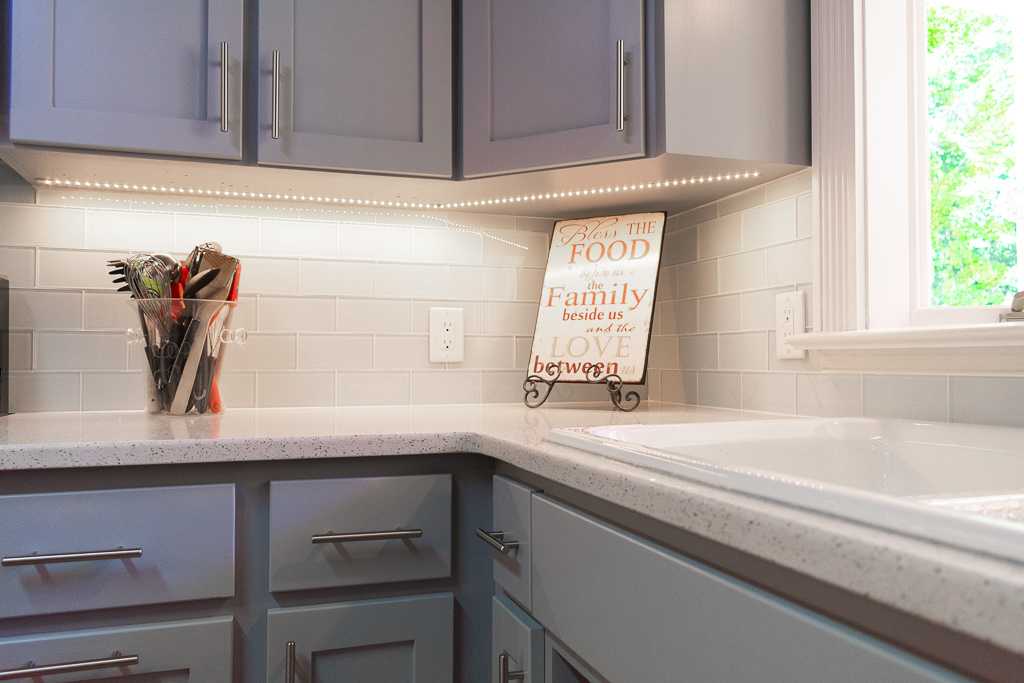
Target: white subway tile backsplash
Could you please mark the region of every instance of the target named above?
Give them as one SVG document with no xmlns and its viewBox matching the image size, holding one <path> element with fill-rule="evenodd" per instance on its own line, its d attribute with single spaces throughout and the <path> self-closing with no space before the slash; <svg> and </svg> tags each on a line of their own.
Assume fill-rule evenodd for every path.
<svg viewBox="0 0 1024 683">
<path fill-rule="evenodd" d="M 676 283 L 676 292 L 677 298 L 690 298 L 714 294 L 719 290 L 718 273 L 718 262 L 713 260 L 681 264 L 675 271 Z"/>
<path fill-rule="evenodd" d="M 33 332 L 12 332 L 10 335 L 10 361 L 12 370 L 32 370 L 32 346 Z"/>
<path fill-rule="evenodd" d="M 835 417 L 854 417 L 862 415 L 862 395 L 861 376 L 853 374 L 800 374 L 797 380 L 797 413 L 801 415 Z"/>
<path fill-rule="evenodd" d="M 514 367 L 523 370 L 527 370 L 529 366 L 533 342 L 533 337 L 516 337 L 515 342 L 515 360 Z"/>
<path fill-rule="evenodd" d="M 555 220 L 548 218 L 542 218 L 524 217 L 520 216 L 515 218 L 515 228 L 517 231 L 530 232 L 534 232 L 550 234 L 552 232 Z"/>
<path fill-rule="evenodd" d="M 742 409 L 747 410 L 788 414 L 796 413 L 796 376 L 791 374 L 773 373 L 744 373 L 741 378 L 742 390 Z"/>
<path fill-rule="evenodd" d="M 443 265 L 415 265 L 377 264 L 373 273 L 371 294 L 378 298 L 420 298 L 443 299 L 448 297 L 452 290 L 450 268 Z"/>
<path fill-rule="evenodd" d="M 174 216 L 170 213 L 119 211 L 89 209 L 86 215 L 86 229 L 85 246 L 91 249 L 168 252 L 173 250 Z"/>
<path fill-rule="evenodd" d="M 130 372 L 88 372 L 82 374 L 82 410 L 89 411 L 114 410 L 139 410 L 146 407 L 146 377 L 140 370 Z"/>
<path fill-rule="evenodd" d="M 718 216 L 718 208 L 716 204 L 712 203 L 701 206 L 669 217 L 666 226 L 666 232 L 674 232 L 686 228 L 694 226 L 713 219 Z"/>
<path fill-rule="evenodd" d="M 695 299 L 679 300 L 674 302 L 674 315 L 678 333 L 683 334 L 690 334 L 698 331 L 699 302 Z"/>
<path fill-rule="evenodd" d="M 669 232 L 665 235 L 661 262 L 666 265 L 675 265 L 694 261 L 698 259 L 699 242 L 698 227 L 693 227 L 674 232 Z"/>
<path fill-rule="evenodd" d="M 662 400 L 669 403 L 690 404 L 695 404 L 699 403 L 698 388 L 698 373 L 672 370 L 661 371 L 661 390 Z"/>
<path fill-rule="evenodd" d="M 755 249 L 796 239 L 797 233 L 797 208 L 795 199 L 791 198 L 747 210 L 742 213 L 742 245 L 744 250 Z"/>
<path fill-rule="evenodd" d="M 544 269 L 535 268 L 517 270 L 517 279 L 516 290 L 514 298 L 521 301 L 539 301 L 541 296 L 545 271 Z"/>
<path fill-rule="evenodd" d="M 360 259 L 386 261 L 406 261 L 412 258 L 413 229 L 378 225 L 355 225 L 341 224 L 340 257 L 344 259 Z"/>
<path fill-rule="evenodd" d="M 491 232 L 496 231 L 510 231 L 516 229 L 516 217 L 511 215 L 458 212 L 453 212 L 447 215 L 448 224 L 454 227 L 459 227 Z"/>
<path fill-rule="evenodd" d="M 195 245 L 210 241 L 214 241 L 220 244 L 225 252 L 235 256 L 260 254 L 259 239 L 259 224 L 257 218 L 222 215 L 201 215 L 182 213 L 176 213 L 174 219 L 174 251 L 188 253 Z"/>
<path fill-rule="evenodd" d="M 337 328 L 341 331 L 385 334 L 406 333 L 412 331 L 412 302 L 403 300 L 367 299 L 338 299 L 337 304 Z"/>
<path fill-rule="evenodd" d="M 812 198 L 811 194 L 805 194 L 797 198 L 797 234 L 798 238 L 811 237 L 813 229 Z"/>
<path fill-rule="evenodd" d="M 479 403 L 482 399 L 482 376 L 480 372 L 466 371 L 426 371 L 412 373 L 412 404 L 446 404 Z"/>
<path fill-rule="evenodd" d="M 34 249 L 28 248 L 18 248 L 0 247 L 0 274 L 9 279 L 9 286 L 30 288 L 36 285 L 36 254 Z"/>
<path fill-rule="evenodd" d="M 339 372 L 337 378 L 337 405 L 405 405 L 411 402 L 411 374 L 407 372 Z"/>
<path fill-rule="evenodd" d="M 514 337 L 466 336 L 465 341 L 465 350 L 464 361 L 459 363 L 452 363 L 450 367 L 469 369 L 495 369 L 512 368 L 515 360 Z"/>
<path fill-rule="evenodd" d="M 701 259 L 719 256 L 739 251 L 741 247 L 741 214 L 733 214 L 702 224 L 698 227 L 699 243 L 698 252 Z"/>
<path fill-rule="evenodd" d="M 81 411 L 81 375 L 76 372 L 48 373 L 31 372 L 12 372 L 13 408 L 16 412 L 60 411 Z"/>
<path fill-rule="evenodd" d="M 698 383 L 698 392 L 700 404 L 719 408 L 740 409 L 741 405 L 741 385 L 740 374 L 734 373 L 700 372 Z"/>
<path fill-rule="evenodd" d="M 300 334 L 298 338 L 298 369 L 370 370 L 373 366 L 373 339 L 367 336 Z"/>
<path fill-rule="evenodd" d="M 494 266 L 509 266 L 542 267 L 546 265 L 547 260 L 549 235 L 545 233 L 517 232 L 502 230 L 486 230 L 482 231 L 483 245 L 483 264 Z"/>
<path fill-rule="evenodd" d="M 295 259 L 275 259 L 242 257 L 239 292 L 247 294 L 261 293 L 276 294 L 295 294 L 299 292 L 299 261 Z"/>
<path fill-rule="evenodd" d="M 81 329 L 83 320 L 83 301 L 81 292 L 55 292 L 31 290 L 10 290 L 10 296 L 14 329 Z M 122 304 L 126 309 L 128 304 Z"/>
<path fill-rule="evenodd" d="M 797 241 L 767 249 L 767 283 L 771 285 L 794 284 L 810 282 L 813 276 L 813 255 L 811 249 L 811 239 Z"/>
<path fill-rule="evenodd" d="M 766 198 L 766 187 L 763 185 L 751 189 L 725 198 L 717 202 L 719 216 L 724 216 L 739 211 L 757 206 L 765 202 Z"/>
<path fill-rule="evenodd" d="M 712 332 L 736 330 L 740 329 L 740 308 L 738 295 L 725 296 L 702 299 L 699 302 L 699 328 L 701 332 Z"/>
<path fill-rule="evenodd" d="M 225 354 L 223 363 L 225 371 L 276 369 L 293 369 L 297 368 L 296 357 L 296 337 L 294 333 L 273 334 L 263 333 L 249 333 L 245 344 L 227 346 L 222 350 Z"/>
<path fill-rule="evenodd" d="M 739 308 L 740 328 L 746 330 L 770 330 L 775 328 L 775 314 L 776 298 L 778 294 L 791 291 L 791 288 L 777 288 L 744 293 L 740 297 Z"/>
<path fill-rule="evenodd" d="M 270 255 L 293 255 L 319 257 L 339 256 L 339 229 L 336 222 L 263 218 L 260 222 L 260 243 L 262 253 Z"/>
<path fill-rule="evenodd" d="M 79 289 L 99 289 L 112 290 L 119 286 L 114 284 L 106 261 L 125 257 L 126 253 L 91 251 L 40 249 L 38 254 L 39 272 L 39 286 L 46 288 Z"/>
<path fill-rule="evenodd" d="M 519 371 L 501 371 L 482 373 L 482 401 L 486 403 L 520 403 L 523 398 L 522 384 L 524 379 L 523 373 Z"/>
<path fill-rule="evenodd" d="M 373 368 L 378 369 L 392 370 L 403 369 L 425 369 L 433 367 L 441 368 L 441 364 L 434 364 L 429 362 L 429 348 L 427 336 L 398 336 L 392 337 L 378 336 L 374 338 L 373 357 Z"/>
<path fill-rule="evenodd" d="M 306 407 L 335 405 L 335 372 L 272 372 L 257 373 L 257 406 L 262 407 Z"/>
<path fill-rule="evenodd" d="M 34 333 L 35 351 L 35 368 L 41 370 L 83 370 L 126 369 L 127 355 L 127 336 L 122 332 L 88 332 L 78 333 L 46 332 Z"/>
<path fill-rule="evenodd" d="M 719 260 L 719 292 L 734 292 L 764 288 L 767 283 L 764 251 L 758 250 L 725 257 Z"/>
<path fill-rule="evenodd" d="M 517 270 L 510 268 L 485 268 L 483 272 L 484 288 L 482 297 L 486 300 L 516 300 Z"/>
<path fill-rule="evenodd" d="M 804 193 L 810 192 L 813 171 L 809 169 L 785 176 L 766 185 L 766 197 L 767 201 L 771 201 Z"/>
<path fill-rule="evenodd" d="M 950 408 L 950 419 L 954 422 L 1024 427 L 1024 377 L 951 377 L 949 386 Z"/>
<path fill-rule="evenodd" d="M 314 331 L 319 332 L 335 330 L 336 301 L 332 298 L 320 297 L 266 297 L 259 298 L 258 311 L 259 327 L 261 331 Z"/>
<path fill-rule="evenodd" d="M 870 417 L 898 418 L 933 421 L 946 421 L 948 405 L 947 386 L 947 377 L 918 376 L 887 376 L 865 375 L 863 379 L 863 389 L 864 415 Z"/>
<path fill-rule="evenodd" d="M 511 335 L 532 335 L 536 323 L 538 311 L 538 305 L 533 303 L 510 303 L 486 302 L 484 306 L 484 332 L 488 334 Z"/>
<path fill-rule="evenodd" d="M 718 367 L 722 369 L 749 370 L 768 370 L 768 346 L 767 333 L 763 332 L 723 334 L 719 335 L 719 348 Z"/>
<path fill-rule="evenodd" d="M 483 258 L 483 238 L 480 233 L 458 229 L 433 230 L 429 229 L 419 229 L 412 232 L 412 251 L 417 261 L 427 263 L 443 263 L 463 265 L 479 265 Z"/>
<path fill-rule="evenodd" d="M 679 338 L 679 367 L 683 369 L 713 369 L 718 367 L 717 335 L 713 334 L 684 336 Z"/>
<path fill-rule="evenodd" d="M 12 246 L 39 246 L 76 249 L 85 247 L 85 209 L 9 204 L 0 204 L 0 244 Z"/>
<path fill-rule="evenodd" d="M 303 259 L 298 267 L 300 273 L 297 290 L 305 295 L 328 295 L 358 297 L 375 296 L 374 284 L 377 277 L 401 271 L 402 266 L 353 261 Z M 377 292 L 376 296 L 387 296 L 387 292 Z"/>
<path fill-rule="evenodd" d="M 243 408 L 254 408 L 256 404 L 255 394 L 256 390 L 256 372 L 222 372 L 218 382 L 223 403 L 226 409 Z"/>
<path fill-rule="evenodd" d="M 679 345 L 676 337 L 671 335 L 653 335 L 651 338 L 651 343 L 649 355 L 649 367 L 656 369 L 675 369 L 679 368 Z"/>
<path fill-rule="evenodd" d="M 127 293 L 115 292 L 84 292 L 84 328 L 88 330 L 123 330 L 139 328 L 140 324 L 137 307 Z"/>
</svg>

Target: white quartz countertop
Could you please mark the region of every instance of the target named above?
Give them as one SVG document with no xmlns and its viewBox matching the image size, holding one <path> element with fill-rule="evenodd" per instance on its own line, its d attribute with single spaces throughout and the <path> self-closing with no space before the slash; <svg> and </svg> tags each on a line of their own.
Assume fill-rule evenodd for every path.
<svg viewBox="0 0 1024 683">
<path fill-rule="evenodd" d="M 634 413 L 620 413 L 603 406 L 552 406 L 532 411 L 520 405 L 473 405 L 232 410 L 220 416 L 184 417 L 154 416 L 139 412 L 16 414 L 0 420 L 0 471 L 88 467 L 478 452 L 640 513 L 1024 655 L 1024 565 L 998 559 L 671 476 L 543 440 L 552 428 L 609 425 L 750 420 L 765 416 L 739 412 L 647 403 Z"/>
</svg>

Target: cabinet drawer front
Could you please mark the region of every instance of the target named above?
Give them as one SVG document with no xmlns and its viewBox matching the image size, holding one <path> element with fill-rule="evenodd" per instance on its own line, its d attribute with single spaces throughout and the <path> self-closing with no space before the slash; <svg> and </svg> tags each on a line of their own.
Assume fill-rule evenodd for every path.
<svg viewBox="0 0 1024 683">
<path fill-rule="evenodd" d="M 214 485 L 128 489 L 2 496 L 0 502 L 0 618 L 223 597 L 234 595 L 235 515 L 234 485 Z"/>
<path fill-rule="evenodd" d="M 516 601 L 527 608 L 531 608 L 530 531 L 531 488 L 500 476 L 494 476 L 493 481 L 493 523 L 492 530 L 501 534 L 505 542 L 514 541 L 519 545 L 504 553 L 494 549 L 493 573 L 495 582 L 499 585 Z"/>
<path fill-rule="evenodd" d="M 451 570 L 451 475 L 442 475 L 290 481 L 272 481 L 270 489 L 270 591 L 284 591 L 328 587 L 361 585 L 449 577 Z M 372 534 L 408 531 L 407 537 L 366 540 L 343 536 L 347 534 Z"/>
<path fill-rule="evenodd" d="M 454 600 L 452 594 L 447 593 L 305 607 L 274 609 L 268 612 L 268 669 L 268 683 L 284 681 L 289 658 L 293 656 L 295 683 L 325 683 L 337 681 L 373 681 L 401 683 L 449 683 L 453 680 L 454 636 Z"/>
<path fill-rule="evenodd" d="M 504 596 L 494 596 L 492 600 L 492 644 L 491 677 L 492 683 L 502 683 L 502 666 L 507 672 L 522 671 L 524 683 L 544 683 L 544 630 L 540 624 Z"/>
<path fill-rule="evenodd" d="M 0 639 L 0 670 L 10 675 L 25 668 L 60 664 L 71 665 L 70 672 L 13 679 L 64 683 L 95 680 L 107 682 L 144 680 L 149 683 L 229 683 L 232 679 L 232 619 L 227 616 L 207 619 L 35 635 L 26 637 Z M 118 660 L 107 666 L 105 660 Z"/>
<path fill-rule="evenodd" d="M 879 681 L 928 682 L 964 680 L 878 641 L 598 521 L 537 494 L 533 499 L 533 531 L 534 615 L 579 656 L 614 683 L 729 681 L 733 683 L 776 681 L 798 683 Z"/>
</svg>

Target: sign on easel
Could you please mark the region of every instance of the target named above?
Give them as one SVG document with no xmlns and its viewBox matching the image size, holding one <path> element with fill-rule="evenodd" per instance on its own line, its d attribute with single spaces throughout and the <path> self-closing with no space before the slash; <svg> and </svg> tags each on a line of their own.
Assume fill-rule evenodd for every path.
<svg viewBox="0 0 1024 683">
<path fill-rule="evenodd" d="M 530 375 L 542 381 L 577 383 L 603 382 L 608 378 L 621 384 L 642 384 L 645 380 L 656 289 L 665 227 L 665 212 L 634 214 L 559 221 L 554 225 L 530 360 Z"/>
</svg>

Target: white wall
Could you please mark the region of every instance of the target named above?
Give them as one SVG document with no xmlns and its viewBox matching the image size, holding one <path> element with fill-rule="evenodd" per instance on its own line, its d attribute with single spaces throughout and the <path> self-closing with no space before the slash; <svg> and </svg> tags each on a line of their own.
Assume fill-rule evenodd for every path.
<svg viewBox="0 0 1024 683">
<path fill-rule="evenodd" d="M 808 312 L 814 310 L 813 258 L 810 213 L 810 171 L 805 171 L 670 218 L 656 315 L 649 384 L 651 398 L 688 404 L 814 416 L 875 416 L 1024 426 L 1024 376 L 965 376 L 844 373 L 819 373 L 806 361 L 779 361 L 774 358 L 774 296 L 798 288 L 808 293 Z M 894 264 L 907 263 L 903 258 L 890 261 Z"/>
</svg>

